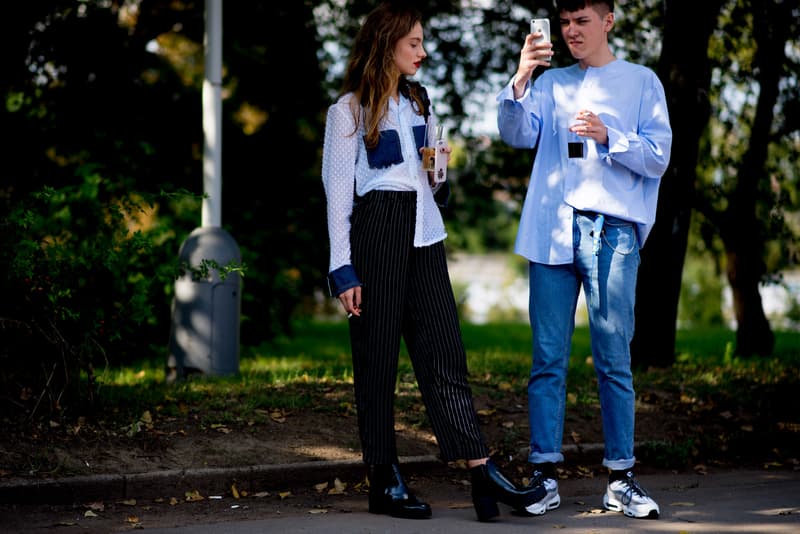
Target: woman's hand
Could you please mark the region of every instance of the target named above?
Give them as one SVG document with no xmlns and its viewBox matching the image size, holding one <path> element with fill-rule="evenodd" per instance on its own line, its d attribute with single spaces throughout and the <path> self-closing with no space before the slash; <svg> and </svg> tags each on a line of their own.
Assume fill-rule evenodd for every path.
<svg viewBox="0 0 800 534">
<path fill-rule="evenodd" d="M 349 318 L 353 316 L 360 316 L 361 312 L 361 286 L 357 286 L 346 290 L 344 292 L 340 293 L 338 297 L 343 307 Z"/>
</svg>

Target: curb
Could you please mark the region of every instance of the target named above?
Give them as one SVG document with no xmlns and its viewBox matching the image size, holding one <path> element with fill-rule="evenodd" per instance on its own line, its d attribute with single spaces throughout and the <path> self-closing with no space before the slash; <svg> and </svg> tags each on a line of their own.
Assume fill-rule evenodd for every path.
<svg viewBox="0 0 800 534">
<path fill-rule="evenodd" d="M 229 493 L 232 484 L 236 484 L 238 490 L 245 490 L 252 493 L 268 490 L 277 491 L 292 486 L 311 485 L 338 478 L 350 481 L 364 478 L 364 463 L 359 460 L 317 461 L 277 465 L 261 465 L 226 468 L 209 468 L 159 471 L 129 474 L 79 476 L 48 480 L 0 480 L 0 504 L 69 504 L 98 500 L 151 499 L 177 495 L 181 497 L 188 491 L 197 491 L 203 495 L 220 495 Z M 429 473 L 438 469 L 448 469 L 446 465 L 435 455 L 400 457 L 400 463 L 409 475 L 422 472 Z"/>
<path fill-rule="evenodd" d="M 285 464 L 273 464 L 220 468 L 205 468 L 157 471 L 127 474 L 100 474 L 41 480 L 21 479 L 0 479 L 0 504 L 67 504 L 82 503 L 99 500 L 150 499 L 178 496 L 182 499 L 187 491 L 196 491 L 203 495 L 224 495 L 230 493 L 232 484 L 236 484 L 237 489 L 255 493 L 259 491 L 284 491 L 291 487 L 312 485 L 338 478 L 350 482 L 362 480 L 366 474 L 362 460 L 341 460 L 337 461 L 314 461 Z M 433 455 L 400 457 L 400 462 L 406 475 L 429 474 L 448 470 L 448 465 Z M 603 443 L 565 444 L 561 452 L 602 456 Z M 518 451 L 519 456 L 527 456 L 527 448 Z"/>
</svg>

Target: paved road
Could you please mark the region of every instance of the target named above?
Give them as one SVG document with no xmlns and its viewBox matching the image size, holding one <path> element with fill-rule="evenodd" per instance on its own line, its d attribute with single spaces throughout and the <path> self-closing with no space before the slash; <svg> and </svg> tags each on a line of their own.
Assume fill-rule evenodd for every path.
<svg viewBox="0 0 800 534">
<path fill-rule="evenodd" d="M 343 513 L 330 511 L 324 514 L 308 514 L 300 516 L 218 524 L 196 524 L 188 527 L 148 530 L 151 534 L 208 534 L 212 533 L 249 534 L 268 532 L 295 533 L 386 533 L 391 532 L 418 533 L 470 533 L 501 532 L 505 534 L 530 533 L 533 528 L 569 534 L 637 532 L 708 533 L 726 532 L 747 533 L 800 533 L 800 472 L 767 473 L 747 471 L 702 475 L 662 475 L 641 477 L 643 484 L 658 498 L 663 516 L 658 520 L 639 520 L 601 510 L 599 502 L 604 482 L 597 480 L 561 481 L 562 507 L 539 517 L 517 517 L 509 514 L 510 510 L 505 507 L 498 521 L 489 524 L 477 522 L 468 501 L 454 502 L 434 496 L 428 497 L 435 514 L 430 520 L 411 521 L 370 514 L 363 509 Z"/>
<path fill-rule="evenodd" d="M 347 533 L 455 533 L 462 534 L 494 532 L 512 534 L 544 529 L 562 534 L 601 534 L 636 532 L 700 534 L 705 533 L 800 533 L 800 471 L 723 471 L 706 474 L 657 474 L 640 476 L 641 482 L 660 503 L 662 514 L 660 520 L 639 520 L 601 510 L 600 501 L 605 482 L 599 479 L 561 480 L 562 507 L 539 517 L 512 516 L 510 509 L 501 505 L 502 515 L 492 523 L 477 523 L 469 498 L 468 489 L 441 477 L 425 479 L 424 475 L 415 480 L 420 495 L 433 506 L 433 518 L 421 521 L 403 520 L 366 513 L 366 496 L 357 494 L 320 500 L 321 505 L 298 504 L 292 505 L 273 496 L 259 504 L 252 498 L 235 500 L 229 497 L 173 506 L 139 503 L 132 507 L 118 504 L 87 518 L 83 508 L 67 513 L 65 509 L 51 508 L 51 518 L 37 508 L 35 514 L 26 507 L 4 507 L 5 517 L 0 516 L 0 532 L 70 532 L 103 533 L 142 530 L 152 534 Z"/>
</svg>

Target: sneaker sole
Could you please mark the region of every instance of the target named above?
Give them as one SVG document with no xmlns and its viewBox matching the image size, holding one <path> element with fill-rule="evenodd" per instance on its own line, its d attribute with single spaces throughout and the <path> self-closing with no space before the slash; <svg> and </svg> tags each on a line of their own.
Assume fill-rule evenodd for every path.
<svg viewBox="0 0 800 534">
<path fill-rule="evenodd" d="M 556 494 L 553 498 L 549 499 L 546 503 L 542 502 L 535 503 L 527 507 L 523 510 L 526 515 L 536 516 L 545 514 L 548 511 L 556 509 L 560 506 L 560 495 Z"/>
<path fill-rule="evenodd" d="M 655 509 L 650 509 L 647 514 L 636 515 L 630 508 L 627 508 L 617 501 L 609 499 L 607 495 L 605 495 L 603 501 L 604 506 L 608 511 L 621 512 L 628 517 L 640 519 L 658 519 L 659 515 L 659 511 Z"/>
</svg>

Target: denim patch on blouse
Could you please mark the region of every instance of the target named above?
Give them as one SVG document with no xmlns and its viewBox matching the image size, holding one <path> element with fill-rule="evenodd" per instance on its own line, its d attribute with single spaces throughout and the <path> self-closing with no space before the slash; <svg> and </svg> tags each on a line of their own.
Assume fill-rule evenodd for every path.
<svg viewBox="0 0 800 534">
<path fill-rule="evenodd" d="M 377 146 L 372 149 L 367 148 L 367 157 L 370 168 L 385 168 L 403 162 L 403 157 L 401 148 L 399 135 L 396 130 L 384 130 L 380 132 Z"/>
<path fill-rule="evenodd" d="M 422 155 L 420 149 L 425 146 L 426 141 L 425 137 L 427 125 L 417 125 L 412 127 L 413 132 L 418 155 L 419 155 L 421 161 Z"/>
</svg>

